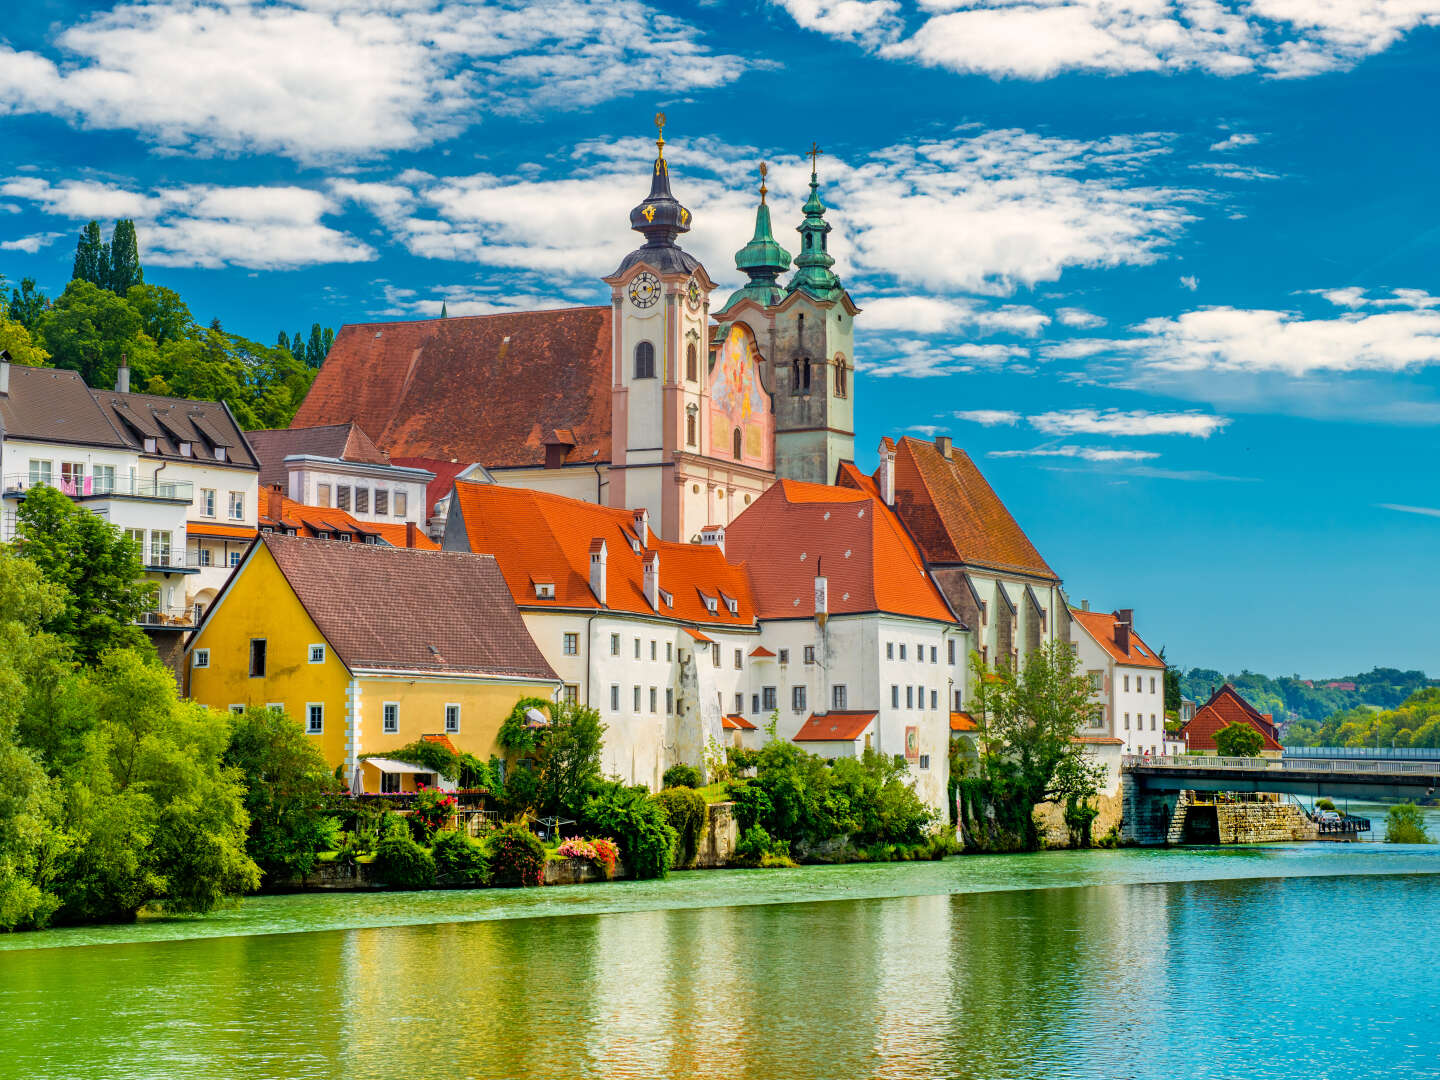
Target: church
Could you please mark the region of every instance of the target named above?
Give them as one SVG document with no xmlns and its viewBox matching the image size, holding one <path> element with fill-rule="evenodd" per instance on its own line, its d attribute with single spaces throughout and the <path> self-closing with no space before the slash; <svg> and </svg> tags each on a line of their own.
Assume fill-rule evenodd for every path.
<svg viewBox="0 0 1440 1080">
<path fill-rule="evenodd" d="M 854 459 L 853 319 L 859 311 L 832 268 L 826 215 L 812 146 L 810 192 L 798 223 L 799 253 L 793 257 L 774 238 L 762 166 L 754 234 L 735 256 L 746 283 L 721 303 L 706 268 L 679 243 L 695 222 L 672 190 L 661 115 L 649 193 L 630 213 L 630 227 L 644 239 L 604 280 L 611 292 L 608 306 L 343 326 L 292 428 L 355 423 L 396 463 L 435 472 L 429 503 L 445 497 L 457 476 L 546 491 L 618 508 L 645 510 L 663 539 L 698 542 L 706 525 L 726 526 L 779 478 L 834 484 L 839 464 Z"/>
</svg>

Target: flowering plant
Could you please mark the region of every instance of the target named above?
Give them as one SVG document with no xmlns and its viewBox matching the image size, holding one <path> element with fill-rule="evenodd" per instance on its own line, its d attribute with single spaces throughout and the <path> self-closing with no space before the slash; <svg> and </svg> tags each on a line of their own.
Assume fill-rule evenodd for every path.
<svg viewBox="0 0 1440 1080">
<path fill-rule="evenodd" d="M 557 855 L 563 858 L 578 858 L 592 860 L 597 858 L 596 848 L 589 842 L 583 839 L 573 838 L 563 842 L 557 850 Z"/>
<path fill-rule="evenodd" d="M 613 877 L 618 859 L 618 847 L 612 839 L 606 838 L 601 838 L 593 841 L 593 847 L 596 853 L 596 858 L 604 866 L 607 877 Z"/>
<path fill-rule="evenodd" d="M 413 806 L 414 817 L 420 821 L 427 834 L 432 833 L 443 826 L 451 818 L 457 803 L 454 797 L 435 788 L 422 788 L 417 791 Z"/>
</svg>

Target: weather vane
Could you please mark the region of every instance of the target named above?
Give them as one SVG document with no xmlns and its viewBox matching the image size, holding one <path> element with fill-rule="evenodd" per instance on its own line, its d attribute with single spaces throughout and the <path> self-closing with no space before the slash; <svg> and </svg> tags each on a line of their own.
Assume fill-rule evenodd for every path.
<svg viewBox="0 0 1440 1080">
<path fill-rule="evenodd" d="M 759 192 L 761 199 L 763 205 L 765 203 L 767 188 L 765 183 L 768 171 L 767 164 L 763 161 L 759 163 L 759 173 L 761 181 Z"/>
<path fill-rule="evenodd" d="M 665 142 L 663 136 L 663 131 L 666 121 L 664 111 L 656 112 L 654 121 L 657 128 L 657 144 L 659 159 L 663 161 L 663 150 Z"/>
<path fill-rule="evenodd" d="M 812 175 L 816 174 L 817 159 L 824 153 L 816 142 L 812 141 L 812 147 L 806 152 L 806 156 L 810 156 L 812 160 Z"/>
</svg>

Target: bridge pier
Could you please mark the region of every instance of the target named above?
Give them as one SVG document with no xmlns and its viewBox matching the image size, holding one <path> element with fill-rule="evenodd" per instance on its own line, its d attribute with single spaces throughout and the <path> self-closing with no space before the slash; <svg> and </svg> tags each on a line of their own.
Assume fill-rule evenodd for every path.
<svg viewBox="0 0 1440 1080">
<path fill-rule="evenodd" d="M 1123 803 L 1121 833 L 1122 842 L 1128 845 L 1155 846 L 1182 842 L 1184 827 L 1184 811 L 1176 812 L 1184 797 L 1184 793 L 1176 791 L 1154 791 L 1143 788 L 1129 772 L 1122 774 L 1122 789 Z M 1175 823 L 1179 820 L 1179 835 L 1174 837 Z"/>
</svg>

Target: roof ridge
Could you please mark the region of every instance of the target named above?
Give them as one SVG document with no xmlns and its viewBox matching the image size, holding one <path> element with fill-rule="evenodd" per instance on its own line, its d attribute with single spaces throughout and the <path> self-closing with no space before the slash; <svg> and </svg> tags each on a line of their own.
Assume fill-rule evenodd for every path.
<svg viewBox="0 0 1440 1080">
<path fill-rule="evenodd" d="M 360 327 L 377 327 L 416 326 L 434 324 L 438 327 L 446 323 L 454 324 L 480 320 L 547 314 L 555 312 L 590 310 L 611 311 L 610 305 L 588 304 L 573 304 L 554 307 L 523 310 L 501 311 L 470 315 L 447 316 L 444 320 L 437 317 L 402 320 L 388 320 L 372 322 L 343 323 L 341 329 L 347 326 Z"/>
</svg>

